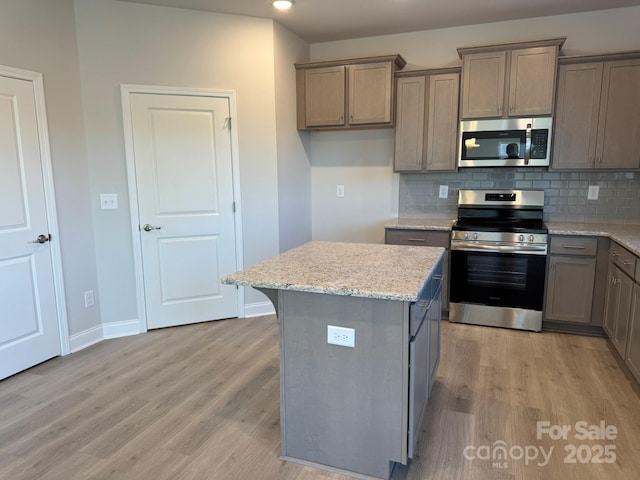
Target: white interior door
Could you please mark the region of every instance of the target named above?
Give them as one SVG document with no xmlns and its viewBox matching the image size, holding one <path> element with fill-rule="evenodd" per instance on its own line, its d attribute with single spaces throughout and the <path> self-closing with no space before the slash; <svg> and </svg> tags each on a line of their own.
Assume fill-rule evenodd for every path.
<svg viewBox="0 0 640 480">
<path fill-rule="evenodd" d="M 222 277 L 236 271 L 235 230 L 229 99 L 220 97 L 146 94 L 135 93 L 130 96 L 132 130 L 138 200 L 147 328 L 158 328 L 233 317 L 237 316 L 237 287 L 219 283 Z"/>
<path fill-rule="evenodd" d="M 0 378 L 4 378 L 55 356 L 61 353 L 52 262 L 44 187 L 43 170 L 36 112 L 34 84 L 30 81 L 0 75 Z M 41 234 L 41 243 L 34 243 Z"/>
</svg>

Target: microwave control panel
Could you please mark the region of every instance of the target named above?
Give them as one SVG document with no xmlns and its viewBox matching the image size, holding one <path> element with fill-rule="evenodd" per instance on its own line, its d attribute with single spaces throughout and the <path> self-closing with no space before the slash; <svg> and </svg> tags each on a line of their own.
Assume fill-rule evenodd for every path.
<svg viewBox="0 0 640 480">
<path fill-rule="evenodd" d="M 549 129 L 533 129 L 531 132 L 531 139 L 530 158 L 535 159 L 543 159 L 547 158 L 547 149 L 548 145 Z"/>
</svg>

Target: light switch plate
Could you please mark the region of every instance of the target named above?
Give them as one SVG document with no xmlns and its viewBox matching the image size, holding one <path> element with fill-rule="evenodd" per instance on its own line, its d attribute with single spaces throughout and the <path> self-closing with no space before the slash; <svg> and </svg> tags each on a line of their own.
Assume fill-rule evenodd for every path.
<svg viewBox="0 0 640 480">
<path fill-rule="evenodd" d="M 336 192 L 336 197 L 341 198 L 343 198 L 345 193 L 344 185 L 337 185 Z"/>
<path fill-rule="evenodd" d="M 599 196 L 599 185 L 589 185 L 588 190 L 588 194 L 587 199 L 590 200 L 598 200 Z"/>
<path fill-rule="evenodd" d="M 439 198 L 448 198 L 448 185 L 440 185 L 439 190 Z"/>
<path fill-rule="evenodd" d="M 118 194 L 100 194 L 100 203 L 101 209 L 105 210 L 110 209 L 118 209 Z"/>
</svg>

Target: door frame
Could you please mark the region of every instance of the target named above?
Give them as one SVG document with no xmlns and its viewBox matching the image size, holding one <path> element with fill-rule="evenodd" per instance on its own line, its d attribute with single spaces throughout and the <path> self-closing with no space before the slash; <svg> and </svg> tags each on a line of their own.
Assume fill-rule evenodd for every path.
<svg viewBox="0 0 640 480">
<path fill-rule="evenodd" d="M 47 243 L 50 246 L 57 319 L 59 328 L 59 339 L 61 355 L 71 354 L 70 338 L 67 318 L 66 299 L 63 277 L 62 259 L 59 230 L 57 220 L 57 211 L 50 148 L 43 79 L 42 73 L 36 72 L 0 65 L 0 76 L 28 81 L 33 84 L 40 153 L 40 162 L 42 170 L 46 214 L 49 231 L 54 241 Z"/>
<path fill-rule="evenodd" d="M 142 265 L 142 244 L 139 232 L 140 222 L 138 204 L 138 196 L 135 167 L 135 157 L 133 145 L 133 132 L 130 96 L 134 94 L 148 94 L 182 96 L 219 97 L 226 98 L 229 102 L 230 115 L 232 120 L 231 137 L 232 184 L 235 206 L 234 224 L 236 256 L 236 268 L 240 271 L 243 267 L 242 213 L 240 188 L 239 145 L 236 124 L 237 113 L 236 104 L 236 92 L 232 90 L 224 90 L 197 88 L 124 84 L 120 85 L 121 94 L 126 165 L 134 262 L 137 308 L 137 313 L 140 334 L 147 331 L 147 315 L 144 291 L 144 281 Z M 244 289 L 237 289 L 238 317 L 244 317 Z"/>
</svg>

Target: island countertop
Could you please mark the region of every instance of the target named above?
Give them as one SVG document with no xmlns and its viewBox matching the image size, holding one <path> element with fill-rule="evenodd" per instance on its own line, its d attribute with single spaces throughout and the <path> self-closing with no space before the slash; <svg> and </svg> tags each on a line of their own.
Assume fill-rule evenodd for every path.
<svg viewBox="0 0 640 480">
<path fill-rule="evenodd" d="M 417 300 L 421 290 L 446 249 L 438 247 L 408 246 L 313 241 L 243 270 L 222 278 L 222 283 L 260 288 L 298 291 L 413 302 Z"/>
</svg>

